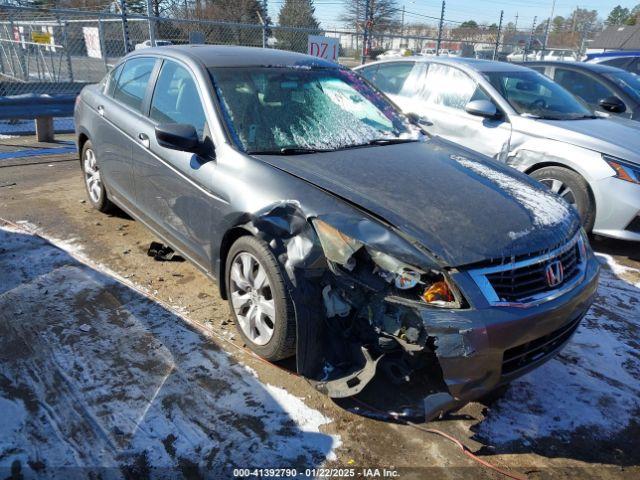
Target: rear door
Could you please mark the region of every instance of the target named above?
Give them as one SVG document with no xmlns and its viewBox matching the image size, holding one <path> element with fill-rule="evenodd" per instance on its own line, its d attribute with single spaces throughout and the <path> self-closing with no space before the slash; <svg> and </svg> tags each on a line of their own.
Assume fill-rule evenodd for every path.
<svg viewBox="0 0 640 480">
<path fill-rule="evenodd" d="M 132 148 L 135 143 L 132 133 L 143 118 L 141 110 L 151 74 L 157 59 L 150 57 L 138 57 L 128 60 L 115 70 L 97 107 L 98 114 L 101 120 L 92 139 L 97 145 L 98 161 L 105 184 L 110 194 L 131 209 L 135 204 L 135 187 L 131 160 Z"/>
<path fill-rule="evenodd" d="M 205 269 L 210 270 L 212 266 L 211 243 L 216 237 L 217 228 L 222 221 L 223 211 L 226 204 L 209 187 L 217 176 L 213 145 L 209 129 L 211 124 L 206 117 L 203 101 L 203 91 L 186 65 L 173 60 L 164 59 L 150 98 L 147 117 L 137 127 L 135 133 L 137 140 L 133 149 L 133 163 L 136 177 L 137 201 L 144 216 L 171 244 Z M 189 124 L 194 126 L 207 152 L 200 155 L 166 148 L 159 145 L 155 135 L 155 126 L 167 123 Z"/>
</svg>

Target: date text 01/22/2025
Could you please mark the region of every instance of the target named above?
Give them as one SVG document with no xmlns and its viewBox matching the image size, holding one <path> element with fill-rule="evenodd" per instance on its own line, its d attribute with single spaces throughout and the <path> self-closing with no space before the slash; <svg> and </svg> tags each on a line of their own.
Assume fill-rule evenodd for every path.
<svg viewBox="0 0 640 480">
<path fill-rule="evenodd" d="M 320 478 L 399 478 L 399 473 L 396 469 L 380 468 L 311 468 L 301 471 L 291 468 L 237 468 L 233 470 L 233 478 L 247 478 L 251 477 L 262 478 L 311 478 L 313 479 Z"/>
</svg>

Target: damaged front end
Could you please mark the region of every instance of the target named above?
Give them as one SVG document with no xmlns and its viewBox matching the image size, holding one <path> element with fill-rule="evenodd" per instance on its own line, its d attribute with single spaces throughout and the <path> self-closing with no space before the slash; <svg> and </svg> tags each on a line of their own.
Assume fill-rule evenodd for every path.
<svg viewBox="0 0 640 480">
<path fill-rule="evenodd" d="M 335 399 L 356 395 L 377 375 L 382 375 L 390 382 L 397 385 L 428 382 L 432 394 L 440 393 L 439 402 L 449 403 L 453 398 L 448 393 L 437 358 L 437 339 L 431 334 L 419 311 L 425 308 L 459 309 L 465 307 L 465 300 L 445 272 L 437 267 L 431 258 L 419 267 L 414 266 L 420 252 L 401 238 L 383 227 L 364 220 L 354 226 L 334 218 L 332 223 L 316 217 L 312 222 L 327 260 L 327 271 L 321 282 L 326 334 L 322 378 L 314 384 L 317 388 Z M 361 240 L 352 237 L 337 228 L 336 224 L 346 228 Z"/>
<path fill-rule="evenodd" d="M 467 303 L 447 273 L 430 254 L 391 227 L 372 220 L 339 214 L 319 215 L 309 219 L 304 218 L 297 204 L 283 203 L 256 216 L 252 223 L 254 233 L 263 237 L 275 251 L 288 276 L 297 317 L 297 369 L 319 390 L 334 398 L 344 398 L 358 394 L 377 376 L 396 386 L 418 384 L 427 385 L 425 406 L 431 418 L 455 403 L 446 386 L 438 358 L 438 339 L 434 332 L 447 330 L 447 342 L 451 341 L 453 334 L 441 325 L 429 325 L 421 314 L 424 309 L 447 311 L 468 308 Z M 464 350 L 462 333 L 459 350 Z M 446 347 L 450 355 L 452 345 Z"/>
</svg>

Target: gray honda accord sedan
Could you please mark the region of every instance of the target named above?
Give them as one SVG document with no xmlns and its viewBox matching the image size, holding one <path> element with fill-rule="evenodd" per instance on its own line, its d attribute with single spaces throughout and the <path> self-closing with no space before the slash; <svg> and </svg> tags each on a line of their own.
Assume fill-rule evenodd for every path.
<svg viewBox="0 0 640 480">
<path fill-rule="evenodd" d="M 526 175 L 443 139 L 429 137 L 382 94 L 355 73 L 324 60 L 293 53 L 267 49 L 195 45 L 144 49 L 124 57 L 99 85 L 85 87 L 76 103 L 75 118 L 82 171 L 91 204 L 101 212 L 118 205 L 218 283 L 221 295 L 228 300 L 240 334 L 249 347 L 269 361 L 296 355 L 297 369 L 320 390 L 336 398 L 358 394 L 376 375 L 398 385 L 429 380 L 428 417 L 485 394 L 551 358 L 570 338 L 593 300 L 599 269 L 574 209 Z"/>
</svg>

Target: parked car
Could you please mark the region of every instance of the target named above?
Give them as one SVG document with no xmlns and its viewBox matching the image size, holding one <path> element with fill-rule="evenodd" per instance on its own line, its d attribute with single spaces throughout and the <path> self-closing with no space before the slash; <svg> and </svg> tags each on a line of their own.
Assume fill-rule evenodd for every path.
<svg viewBox="0 0 640 480">
<path fill-rule="evenodd" d="M 413 54 L 412 50 L 405 48 L 397 49 L 388 50 L 378 56 L 377 59 L 381 60 L 382 59 L 394 58 L 408 56 L 412 56 Z"/>
<path fill-rule="evenodd" d="M 565 89 L 542 74 L 520 65 L 472 59 L 420 58 L 370 64 L 359 68 L 358 72 L 390 96 L 393 101 L 407 112 L 426 118 L 431 124 L 424 127 L 428 132 L 448 139 L 505 163 L 536 178 L 577 208 L 586 230 L 605 236 L 629 240 L 640 241 L 640 131 L 634 122 L 620 122 L 599 117 Z"/>
<path fill-rule="evenodd" d="M 526 51 L 522 49 L 516 49 L 515 51 L 506 56 L 506 61 L 516 63 L 523 62 L 532 61 L 536 60 L 537 55 L 537 51 Z"/>
<path fill-rule="evenodd" d="M 544 74 L 584 101 L 590 109 L 616 116 L 640 121 L 640 76 L 618 68 L 596 63 L 575 62 L 570 64 L 559 62 L 529 62 L 526 66 Z"/>
<path fill-rule="evenodd" d="M 569 340 L 591 303 L 597 287 L 598 267 L 575 211 L 526 175 L 447 141 L 428 137 L 384 96 L 355 73 L 323 59 L 272 49 L 196 45 L 147 49 L 124 56 L 101 84 L 84 87 L 76 104 L 75 123 L 82 170 L 90 203 L 102 212 L 117 204 L 218 283 L 221 296 L 227 299 L 243 342 L 261 356 L 272 361 L 296 354 L 297 368 L 320 390 L 336 398 L 357 394 L 377 374 L 399 385 L 428 378 L 433 392 L 425 401 L 428 417 L 484 394 L 548 360 Z"/>
<path fill-rule="evenodd" d="M 437 50 L 434 48 L 430 48 L 426 47 L 421 50 L 421 55 L 426 56 L 434 56 L 437 54 Z"/>
<path fill-rule="evenodd" d="M 585 62 L 602 64 L 623 69 L 636 74 L 640 74 L 640 52 L 636 51 L 610 51 L 602 53 L 590 53 L 586 55 Z"/>
<path fill-rule="evenodd" d="M 535 60 L 542 61 L 576 62 L 579 60 L 576 52 L 572 50 L 562 49 L 545 49 L 547 50 L 537 52 L 535 56 Z"/>
<path fill-rule="evenodd" d="M 135 49 L 137 50 L 146 48 L 150 48 L 152 47 L 151 40 L 146 40 L 142 42 L 135 45 Z M 172 42 L 168 40 L 164 40 L 159 39 L 155 40 L 155 47 L 167 46 L 172 45 Z"/>
</svg>

